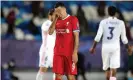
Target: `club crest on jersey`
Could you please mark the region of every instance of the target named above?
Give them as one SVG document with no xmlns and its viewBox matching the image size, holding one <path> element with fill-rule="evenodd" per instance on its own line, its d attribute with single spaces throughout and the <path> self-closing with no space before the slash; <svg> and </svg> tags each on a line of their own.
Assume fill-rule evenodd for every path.
<svg viewBox="0 0 133 80">
<path fill-rule="evenodd" d="M 67 22 L 67 27 L 69 23 L 70 22 Z"/>
</svg>

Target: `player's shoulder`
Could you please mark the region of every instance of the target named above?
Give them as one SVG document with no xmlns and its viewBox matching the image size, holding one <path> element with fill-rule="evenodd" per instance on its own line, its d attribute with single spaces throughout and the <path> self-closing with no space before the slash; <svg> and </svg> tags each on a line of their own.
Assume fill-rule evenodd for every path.
<svg viewBox="0 0 133 80">
<path fill-rule="evenodd" d="M 124 24 L 124 21 L 119 19 L 116 20 L 118 20 L 120 24 Z"/>
<path fill-rule="evenodd" d="M 44 21 L 43 24 L 47 24 L 52 23 L 51 21 L 47 19 L 47 20 Z"/>
<path fill-rule="evenodd" d="M 45 20 L 42 25 L 41 28 L 42 30 L 47 31 L 50 26 L 52 22 L 49 20 Z"/>
<path fill-rule="evenodd" d="M 78 18 L 76 16 L 70 15 L 71 18 Z"/>
<path fill-rule="evenodd" d="M 70 18 L 74 20 L 78 20 L 78 19 L 76 16 L 72 16 L 71 14 Z"/>
<path fill-rule="evenodd" d="M 107 18 L 105 18 L 101 20 L 100 23 L 103 24 L 107 22 Z"/>
<path fill-rule="evenodd" d="M 49 20 L 45 20 L 42 25 L 42 27 L 45 26 L 49 26 L 52 22 Z"/>
<path fill-rule="evenodd" d="M 116 18 L 117 21 L 119 25 L 124 25 L 125 24 L 123 20 Z"/>
</svg>

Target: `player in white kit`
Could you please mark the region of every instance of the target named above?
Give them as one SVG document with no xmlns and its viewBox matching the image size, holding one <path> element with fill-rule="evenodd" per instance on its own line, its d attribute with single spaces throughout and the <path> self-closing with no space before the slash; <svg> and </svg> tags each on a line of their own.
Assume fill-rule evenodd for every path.
<svg viewBox="0 0 133 80">
<path fill-rule="evenodd" d="M 36 77 L 36 80 L 43 80 L 47 79 L 45 77 L 44 79 L 45 73 L 46 72 L 48 67 L 52 67 L 53 65 L 53 55 L 54 51 L 53 53 L 54 49 L 56 35 L 55 32 L 51 35 L 48 34 L 48 31 L 51 24 L 53 20 L 54 16 L 53 13 L 54 15 L 54 10 L 50 10 L 48 16 L 48 20 L 47 20 L 43 23 L 41 28 L 42 32 L 42 44 L 40 48 L 39 55 L 39 66 L 40 68 Z"/>
<path fill-rule="evenodd" d="M 116 18 L 115 15 L 117 11 L 115 7 L 111 6 L 108 9 L 109 17 L 105 19 L 103 19 L 100 23 L 99 28 L 92 47 L 90 50 L 91 53 L 94 53 L 97 42 L 99 42 L 102 36 L 102 56 L 103 66 L 103 70 L 107 71 L 106 72 L 106 79 L 109 80 L 116 80 L 116 69 L 120 67 L 120 36 L 122 41 L 126 46 L 126 47 L 130 53 L 131 49 L 129 45 L 128 46 L 128 41 L 126 35 L 125 26 L 123 21 Z"/>
</svg>

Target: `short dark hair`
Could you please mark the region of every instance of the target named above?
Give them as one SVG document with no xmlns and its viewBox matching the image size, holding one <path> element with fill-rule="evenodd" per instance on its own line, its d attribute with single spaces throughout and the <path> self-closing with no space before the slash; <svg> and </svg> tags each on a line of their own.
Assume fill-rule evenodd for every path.
<svg viewBox="0 0 133 80">
<path fill-rule="evenodd" d="M 57 2 L 54 7 L 55 8 L 61 7 L 65 7 L 64 3 L 60 2 Z"/>
<path fill-rule="evenodd" d="M 54 12 L 54 9 L 50 9 L 48 15 L 51 15 L 52 16 Z"/>
<path fill-rule="evenodd" d="M 108 13 L 110 16 L 114 16 L 115 15 L 117 11 L 116 7 L 112 6 L 109 6 L 108 9 Z"/>
</svg>

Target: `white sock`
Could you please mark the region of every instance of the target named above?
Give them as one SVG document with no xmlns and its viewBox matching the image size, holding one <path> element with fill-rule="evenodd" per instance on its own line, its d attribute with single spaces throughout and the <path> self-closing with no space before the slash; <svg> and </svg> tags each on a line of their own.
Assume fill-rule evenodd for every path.
<svg viewBox="0 0 133 80">
<path fill-rule="evenodd" d="M 55 80 L 55 72 L 53 75 L 53 80 Z"/>
<path fill-rule="evenodd" d="M 116 80 L 116 77 L 110 77 L 110 80 Z"/>
<path fill-rule="evenodd" d="M 36 78 L 36 80 L 44 80 L 44 72 L 38 72 Z"/>
</svg>

